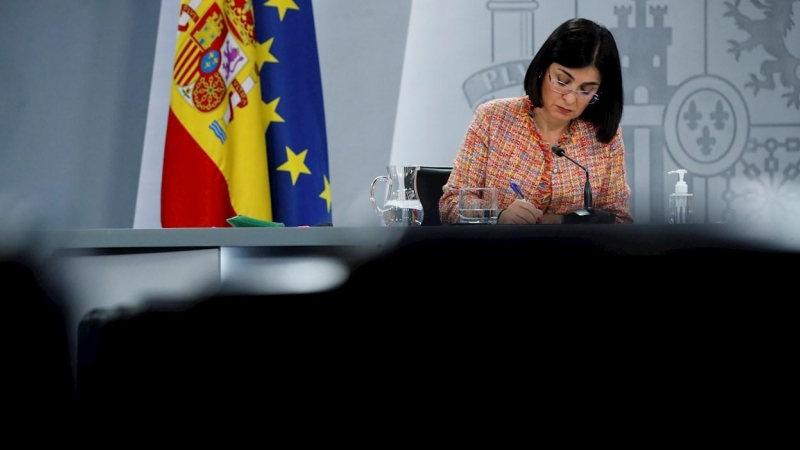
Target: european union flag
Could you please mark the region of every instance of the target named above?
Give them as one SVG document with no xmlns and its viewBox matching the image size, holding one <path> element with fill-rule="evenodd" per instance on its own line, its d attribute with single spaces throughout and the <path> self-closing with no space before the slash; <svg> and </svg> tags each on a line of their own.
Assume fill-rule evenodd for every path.
<svg viewBox="0 0 800 450">
<path fill-rule="evenodd" d="M 255 32 L 259 47 L 260 59 L 263 63 L 260 69 L 263 102 L 267 109 L 266 140 L 272 207 L 272 220 L 290 226 L 313 225 L 332 222 L 331 195 L 326 132 L 320 69 L 313 13 L 311 0 L 255 0 L 254 5 Z"/>
</svg>

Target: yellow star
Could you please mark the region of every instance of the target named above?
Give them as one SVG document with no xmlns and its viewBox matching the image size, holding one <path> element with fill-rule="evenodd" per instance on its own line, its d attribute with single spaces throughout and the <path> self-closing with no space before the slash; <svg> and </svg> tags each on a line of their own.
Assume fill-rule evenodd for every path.
<svg viewBox="0 0 800 450">
<path fill-rule="evenodd" d="M 287 9 L 291 9 L 298 10 L 300 9 L 294 1 L 295 0 L 269 0 L 263 5 L 268 6 L 274 7 L 278 8 L 280 20 L 282 21 L 286 13 Z"/>
<path fill-rule="evenodd" d="M 257 47 L 257 52 L 260 57 L 259 59 L 265 62 L 279 63 L 278 59 L 271 53 L 271 47 L 274 41 L 274 37 L 269 39 L 265 42 Z"/>
<path fill-rule="evenodd" d="M 280 96 L 274 100 L 270 102 L 265 105 L 266 109 L 264 116 L 267 122 L 265 130 L 268 129 L 269 125 L 273 122 L 278 122 L 282 123 L 286 121 L 277 113 L 277 108 L 280 100 Z"/>
<path fill-rule="evenodd" d="M 308 150 L 304 150 L 298 154 L 295 154 L 287 145 L 286 149 L 287 161 L 275 169 L 281 171 L 286 171 L 291 173 L 293 186 L 295 185 L 300 173 L 311 174 L 311 172 L 304 163 Z"/>
<path fill-rule="evenodd" d="M 331 197 L 330 184 L 327 176 L 323 176 L 324 180 L 324 185 L 325 187 L 323 191 L 318 197 L 326 200 L 327 208 L 327 212 L 330 213 L 331 209 Z"/>
</svg>

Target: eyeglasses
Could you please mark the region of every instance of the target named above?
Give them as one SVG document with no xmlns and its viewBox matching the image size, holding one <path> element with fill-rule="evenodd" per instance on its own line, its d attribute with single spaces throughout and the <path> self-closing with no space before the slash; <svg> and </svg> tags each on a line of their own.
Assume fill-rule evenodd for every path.
<svg viewBox="0 0 800 450">
<path fill-rule="evenodd" d="M 559 94 L 564 95 L 570 92 L 574 94 L 579 102 L 589 104 L 593 104 L 599 100 L 599 96 L 591 92 L 584 90 L 575 90 L 570 88 L 568 84 L 556 78 L 554 81 L 548 69 L 548 78 L 553 91 Z"/>
</svg>

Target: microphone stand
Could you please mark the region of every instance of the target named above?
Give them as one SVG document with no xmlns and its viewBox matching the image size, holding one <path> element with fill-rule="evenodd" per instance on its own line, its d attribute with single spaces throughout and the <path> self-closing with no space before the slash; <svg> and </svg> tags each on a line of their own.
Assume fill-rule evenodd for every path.
<svg viewBox="0 0 800 450">
<path fill-rule="evenodd" d="M 562 223 L 567 224 L 599 223 L 606 224 L 615 222 L 616 217 L 613 213 L 603 210 L 594 209 L 593 205 L 592 190 L 590 182 L 590 177 L 588 169 L 566 154 L 565 150 L 557 146 L 550 147 L 556 155 L 567 159 L 582 169 L 586 175 L 586 180 L 584 186 L 584 209 L 575 211 L 565 214 L 562 218 Z"/>
</svg>

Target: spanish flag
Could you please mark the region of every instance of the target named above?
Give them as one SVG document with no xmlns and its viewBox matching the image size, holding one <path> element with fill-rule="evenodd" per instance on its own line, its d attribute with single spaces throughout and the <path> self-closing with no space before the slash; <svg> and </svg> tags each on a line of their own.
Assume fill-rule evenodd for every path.
<svg viewBox="0 0 800 450">
<path fill-rule="evenodd" d="M 161 200 L 161 227 L 228 227 L 226 219 L 239 215 L 296 226 L 331 223 L 331 201 L 326 136 L 320 72 L 311 0 L 181 0 L 164 155 Z"/>
</svg>

